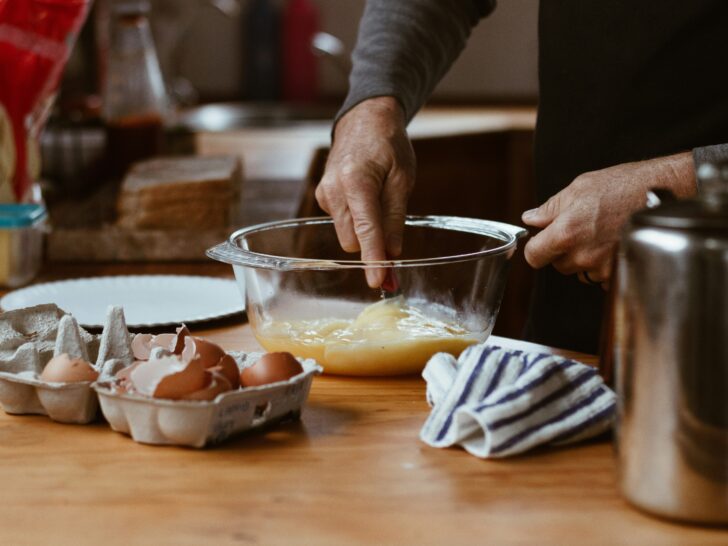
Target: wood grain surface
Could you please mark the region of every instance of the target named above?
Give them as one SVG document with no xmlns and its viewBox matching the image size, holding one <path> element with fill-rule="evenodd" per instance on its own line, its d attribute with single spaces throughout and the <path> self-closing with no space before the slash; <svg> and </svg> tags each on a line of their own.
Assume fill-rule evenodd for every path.
<svg viewBox="0 0 728 546">
<path fill-rule="evenodd" d="M 216 447 L 200 450 L 139 445 L 100 422 L 89 426 L 60 425 L 40 416 L 0 416 L 0 545 L 49 544 L 168 544 L 172 545 L 283 544 L 344 544 L 643 545 L 728 544 L 728 531 L 675 524 L 648 517 L 625 504 L 615 486 L 615 464 L 611 442 L 604 440 L 561 449 L 545 449 L 508 460 L 480 460 L 459 449 L 433 449 L 420 442 L 417 435 L 428 413 L 424 381 L 418 377 L 391 379 L 354 379 L 324 376 L 316 378 L 301 421 L 236 437 Z M 247 324 L 228 324 L 192 329 L 232 350 L 258 348 Z M 70 269 L 46 272 L 46 279 L 80 273 L 99 274 L 99 269 Z M 544 350 L 518 341 L 494 338 L 500 345 Z M 167 272 L 162 268 L 146 267 L 136 272 Z M 116 265 L 103 273 L 131 272 Z M 594 357 L 569 353 L 593 365 Z M 227 274 L 212 266 L 206 273 Z M 191 266 L 184 273 L 206 272 Z"/>
</svg>

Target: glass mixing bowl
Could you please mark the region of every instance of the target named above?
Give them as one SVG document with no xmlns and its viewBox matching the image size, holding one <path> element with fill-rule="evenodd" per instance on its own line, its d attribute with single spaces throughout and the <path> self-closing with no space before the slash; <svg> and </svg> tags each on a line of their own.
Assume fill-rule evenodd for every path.
<svg viewBox="0 0 728 546">
<path fill-rule="evenodd" d="M 256 338 L 267 351 L 289 351 L 297 356 L 315 358 L 324 368 L 325 373 L 352 375 L 397 375 L 420 372 L 431 355 L 442 351 L 457 355 L 468 345 L 484 341 L 492 331 L 503 294 L 509 262 L 516 250 L 518 239 L 528 232 L 520 227 L 486 220 L 445 216 L 409 216 L 406 220 L 402 255 L 394 260 L 382 262 L 362 262 L 340 248 L 331 218 L 308 218 L 267 223 L 238 230 L 227 241 L 208 250 L 209 257 L 232 265 L 244 298 L 250 323 Z M 370 288 L 364 276 L 367 268 L 386 268 L 400 288 L 393 294 Z"/>
</svg>

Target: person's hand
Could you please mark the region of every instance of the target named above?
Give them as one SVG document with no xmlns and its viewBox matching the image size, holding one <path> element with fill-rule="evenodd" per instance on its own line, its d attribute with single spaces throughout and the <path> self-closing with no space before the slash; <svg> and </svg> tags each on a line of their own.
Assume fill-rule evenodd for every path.
<svg viewBox="0 0 728 546">
<path fill-rule="evenodd" d="M 350 110 L 338 121 L 334 133 L 334 140 L 322 179 L 314 194 L 322 209 L 332 216 L 340 244 L 346 252 L 360 252 L 363 261 L 378 261 L 398 256 L 401 251 L 407 200 L 414 184 L 415 172 L 415 158 L 406 130 L 406 121 L 402 108 L 394 97 L 378 97 L 364 101 Z M 386 268 L 366 270 L 368 285 L 378 288 L 384 280 Z"/>
<path fill-rule="evenodd" d="M 525 248 L 526 261 L 535 269 L 551 264 L 563 274 L 578 274 L 581 281 L 608 286 L 614 254 L 622 228 L 632 213 L 645 207 L 647 190 L 655 187 L 670 189 L 679 199 L 691 196 L 697 192 L 692 155 L 688 152 L 661 158 L 624 164 L 580 175 L 566 188 L 552 197 L 541 206 L 523 213 L 522 220 L 526 225 L 543 229 L 529 241 Z"/>
</svg>

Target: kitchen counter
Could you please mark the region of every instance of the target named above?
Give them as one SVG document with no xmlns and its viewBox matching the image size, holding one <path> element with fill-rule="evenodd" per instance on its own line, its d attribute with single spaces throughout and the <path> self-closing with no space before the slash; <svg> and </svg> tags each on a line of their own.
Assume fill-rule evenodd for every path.
<svg viewBox="0 0 728 546">
<path fill-rule="evenodd" d="M 657 544 L 666 545 L 727 544 L 728 532 L 669 523 L 648 517 L 629 507 L 617 493 L 612 443 L 603 440 L 560 449 L 546 449 L 513 459 L 482 461 L 459 449 L 433 449 L 420 442 L 418 434 L 428 412 L 422 378 L 366 379 L 317 376 L 301 421 L 233 438 L 216 447 L 200 450 L 140 445 L 100 423 L 88 426 L 60 425 L 40 416 L 0 416 L 0 544 L 33 544 L 481 544 L 510 545 Z M 44 280 L 74 276 L 159 272 L 229 275 L 229 267 L 220 264 L 127 266 L 55 266 L 44 274 Z M 231 321 L 191 329 L 219 343 L 227 350 L 252 350 L 258 347 L 247 324 Z M 595 365 L 595 357 L 493 337 L 491 342 L 517 348 L 565 354 Z"/>
<path fill-rule="evenodd" d="M 243 158 L 246 180 L 271 180 L 302 179 L 305 175 L 314 152 L 318 148 L 330 146 L 331 120 L 321 120 L 276 127 L 250 127 L 221 132 L 200 132 L 195 135 L 195 148 L 199 154 L 210 155 L 225 153 L 238 154 Z M 481 134 L 534 129 L 536 121 L 536 107 L 455 107 L 433 106 L 425 108 L 414 117 L 408 128 L 409 135 L 413 140 L 474 134 Z"/>
</svg>

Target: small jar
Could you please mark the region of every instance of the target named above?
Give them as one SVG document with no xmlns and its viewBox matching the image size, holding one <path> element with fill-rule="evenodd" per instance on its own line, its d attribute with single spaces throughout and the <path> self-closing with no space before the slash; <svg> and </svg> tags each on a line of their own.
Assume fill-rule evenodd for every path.
<svg viewBox="0 0 728 546">
<path fill-rule="evenodd" d="M 38 272 L 42 264 L 43 248 L 43 237 L 45 232 L 47 213 L 44 206 L 33 204 L 0 204 L 0 287 L 7 287 L 12 288 L 24 285 L 32 280 Z"/>
</svg>

